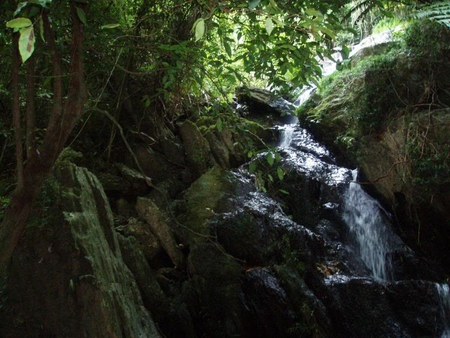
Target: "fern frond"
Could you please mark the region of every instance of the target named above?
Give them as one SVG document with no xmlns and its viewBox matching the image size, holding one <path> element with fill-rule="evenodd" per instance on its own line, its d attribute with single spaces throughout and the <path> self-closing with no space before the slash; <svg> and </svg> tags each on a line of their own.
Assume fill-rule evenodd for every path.
<svg viewBox="0 0 450 338">
<path fill-rule="evenodd" d="M 414 16 L 419 19 L 427 19 L 438 22 L 447 26 L 450 28 L 450 1 L 440 1 L 435 3 L 427 4 L 423 5 L 417 8 Z"/>
</svg>

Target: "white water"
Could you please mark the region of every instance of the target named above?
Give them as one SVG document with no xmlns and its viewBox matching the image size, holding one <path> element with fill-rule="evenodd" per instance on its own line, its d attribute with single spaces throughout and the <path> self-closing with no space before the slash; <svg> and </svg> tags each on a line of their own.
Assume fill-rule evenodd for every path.
<svg viewBox="0 0 450 338">
<path fill-rule="evenodd" d="M 392 279 L 391 272 L 392 271 L 390 261 L 387 256 L 388 250 L 388 240 L 386 232 L 386 225 L 383 219 L 381 206 L 363 190 L 358 183 L 351 182 L 344 196 L 344 211 L 343 218 L 348 227 L 358 253 L 360 257 L 372 274 L 373 278 L 380 281 L 387 281 Z M 356 169 L 353 173 L 353 180 L 356 181 L 357 175 Z"/>
<path fill-rule="evenodd" d="M 444 329 L 441 338 L 450 338 L 450 288 L 448 284 L 436 284 L 436 288 L 439 298 L 439 306 L 441 319 L 444 325 Z"/>
<path fill-rule="evenodd" d="M 293 139 L 294 132 L 296 124 L 288 124 L 284 126 L 282 131 L 281 136 L 279 147 L 283 149 L 285 149 L 289 147 Z"/>
</svg>

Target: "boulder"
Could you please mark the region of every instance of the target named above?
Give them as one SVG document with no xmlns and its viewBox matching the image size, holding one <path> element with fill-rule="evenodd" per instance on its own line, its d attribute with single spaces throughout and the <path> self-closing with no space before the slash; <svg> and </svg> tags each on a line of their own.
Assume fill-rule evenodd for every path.
<svg viewBox="0 0 450 338">
<path fill-rule="evenodd" d="M 55 177 L 48 182 L 40 203 L 45 203 L 45 214 L 37 214 L 38 218 L 31 218 L 31 222 L 21 242 L 16 249 L 8 271 L 9 276 L 6 291 L 8 298 L 5 313 L 2 313 L 0 334 L 4 337 L 65 337 L 69 338 L 94 337 L 160 337 L 150 314 L 144 307 L 134 277 L 123 261 L 116 234 L 114 230 L 112 214 L 106 196 L 98 179 L 88 171 L 64 161 L 55 170 Z"/>
<path fill-rule="evenodd" d="M 208 141 L 207 141 L 198 128 L 194 123 L 188 120 L 183 123 L 179 129 L 185 150 L 188 163 L 192 169 L 195 179 L 199 177 L 215 164 Z"/>
<path fill-rule="evenodd" d="M 226 144 L 219 139 L 216 135 L 215 133 L 210 131 L 205 136 L 208 142 L 213 155 L 215 160 L 221 167 L 225 169 L 230 168 L 230 156 L 229 151 Z"/>
<path fill-rule="evenodd" d="M 149 226 L 152 232 L 159 240 L 161 244 L 171 259 L 175 267 L 183 267 L 185 263 L 184 261 L 184 257 L 178 246 L 171 229 L 167 223 L 166 219 L 154 202 L 149 199 L 139 197 L 136 205 L 136 209 L 141 219 L 143 219 Z"/>
<path fill-rule="evenodd" d="M 158 239 L 152 232 L 150 225 L 146 222 L 144 222 L 134 218 L 129 218 L 127 224 L 116 228 L 126 237 L 134 237 L 136 241 L 138 246 L 145 256 L 150 263 L 159 254 L 162 249 L 161 243 Z"/>
</svg>

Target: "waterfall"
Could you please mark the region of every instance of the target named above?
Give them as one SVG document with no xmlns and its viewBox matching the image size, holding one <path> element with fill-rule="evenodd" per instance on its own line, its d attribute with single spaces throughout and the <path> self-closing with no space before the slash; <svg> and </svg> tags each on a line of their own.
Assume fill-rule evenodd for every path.
<svg viewBox="0 0 450 338">
<path fill-rule="evenodd" d="M 281 135 L 279 147 L 283 149 L 285 149 L 289 147 L 293 139 L 295 127 L 295 124 L 288 124 L 283 127 Z"/>
<path fill-rule="evenodd" d="M 356 169 L 353 173 L 353 182 L 351 182 L 344 196 L 344 211 L 343 218 L 349 229 L 352 239 L 355 243 L 356 249 L 361 259 L 370 270 L 374 279 L 381 281 L 387 281 L 392 279 L 392 271 L 390 262 L 387 257 L 388 249 L 388 240 L 386 232 L 386 225 L 383 219 L 382 210 L 381 206 L 364 191 L 359 184 L 355 183 L 357 175 Z"/>
<path fill-rule="evenodd" d="M 450 338 L 450 288 L 448 284 L 436 284 L 436 289 L 438 294 L 439 304 L 440 313 L 441 319 L 444 325 L 444 329 L 441 338 Z"/>
</svg>

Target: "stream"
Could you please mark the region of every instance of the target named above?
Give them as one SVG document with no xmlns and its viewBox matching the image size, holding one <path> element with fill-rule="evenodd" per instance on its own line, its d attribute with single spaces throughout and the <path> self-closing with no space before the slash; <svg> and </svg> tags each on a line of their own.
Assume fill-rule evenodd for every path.
<svg viewBox="0 0 450 338">
<path fill-rule="evenodd" d="M 414 254 L 393 231 L 393 224 L 390 216 L 377 201 L 364 191 L 362 185 L 358 183 L 358 171 L 338 166 L 329 151 L 317 142 L 311 134 L 297 123 L 281 126 L 281 136 L 278 148 L 282 155 L 285 166 L 296 171 L 312 180 L 321 182 L 320 210 L 331 209 L 336 217 L 342 219 L 342 226 L 331 229 L 312 225 L 311 230 L 329 241 L 336 251 L 341 251 L 342 268 L 328 272 L 324 277 L 323 282 L 324 287 L 319 287 L 321 294 L 326 294 L 342 304 L 335 304 L 329 300 L 322 300 L 327 307 L 339 312 L 341 306 L 346 312 L 350 308 L 356 308 L 360 311 L 371 309 L 365 315 L 373 321 L 383 320 L 386 329 L 382 334 L 373 332 L 373 337 L 385 336 L 394 337 L 417 337 L 430 336 L 421 332 L 421 326 L 434 326 L 433 337 L 450 338 L 450 291 L 448 284 L 435 282 L 433 277 L 428 281 L 427 274 L 432 277 L 434 269 Z M 404 325 L 403 319 L 393 319 L 397 315 L 398 305 L 389 304 L 389 297 L 399 297 L 400 288 L 406 307 L 412 306 L 417 312 L 408 315 L 416 316 L 414 325 Z M 357 337 L 359 330 L 344 322 L 343 327 L 351 336 Z M 421 313 L 427 305 L 434 314 L 426 320 Z M 407 297 L 414 297 L 418 293 L 423 299 L 417 303 Z M 360 304 L 368 301 L 373 303 L 366 308 Z M 351 293 L 358 294 L 369 299 L 359 299 Z M 406 308 L 399 311 L 413 311 Z M 347 314 L 341 314 L 345 319 Z M 424 322 L 435 320 L 431 323 Z M 354 312 L 358 316 L 362 315 Z"/>
</svg>

